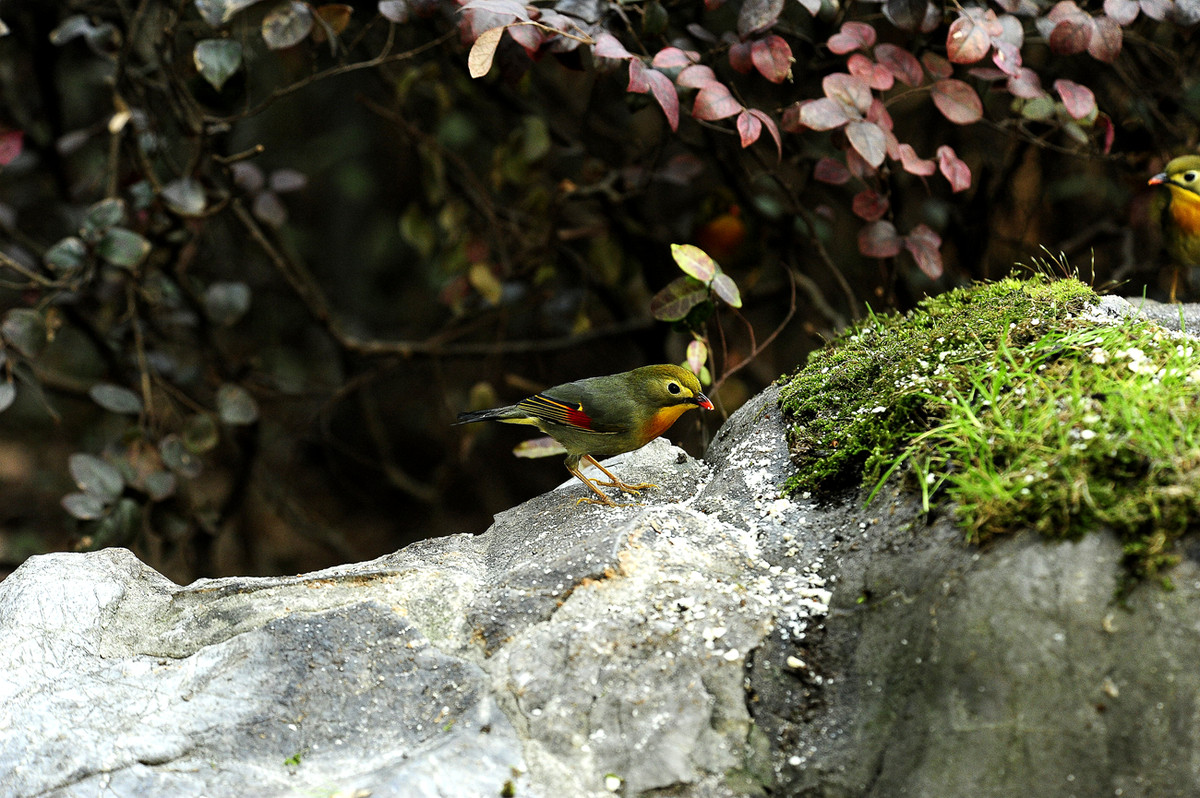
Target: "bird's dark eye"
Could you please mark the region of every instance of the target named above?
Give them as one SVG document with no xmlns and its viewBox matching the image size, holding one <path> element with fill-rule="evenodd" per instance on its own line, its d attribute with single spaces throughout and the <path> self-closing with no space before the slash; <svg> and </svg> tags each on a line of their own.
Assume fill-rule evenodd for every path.
<svg viewBox="0 0 1200 798">
<path fill-rule="evenodd" d="M 1200 176 L 1200 172 L 1193 170 L 1191 170 L 1184 173 L 1183 178 L 1186 182 L 1191 183 L 1196 181 L 1198 176 Z"/>
<path fill-rule="evenodd" d="M 679 394 L 681 390 L 680 386 L 676 383 L 670 382 L 667 387 L 669 392 L 673 394 Z"/>
</svg>

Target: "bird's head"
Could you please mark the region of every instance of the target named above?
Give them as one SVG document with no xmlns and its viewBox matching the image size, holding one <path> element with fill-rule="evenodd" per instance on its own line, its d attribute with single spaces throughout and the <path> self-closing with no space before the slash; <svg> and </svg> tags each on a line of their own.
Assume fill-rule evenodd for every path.
<svg viewBox="0 0 1200 798">
<path fill-rule="evenodd" d="M 1164 171 L 1151 177 L 1148 182 L 1149 185 L 1161 185 L 1169 189 L 1176 189 L 1188 192 L 1200 196 L 1200 155 L 1187 155 L 1172 159 L 1167 165 Z"/>
<path fill-rule="evenodd" d="M 659 407 L 696 406 L 706 410 L 713 410 L 713 403 L 702 393 L 700 383 L 696 376 L 688 370 L 676 365 L 665 364 L 648 366 L 633 370 L 631 374 L 639 395 L 648 403 Z"/>
</svg>

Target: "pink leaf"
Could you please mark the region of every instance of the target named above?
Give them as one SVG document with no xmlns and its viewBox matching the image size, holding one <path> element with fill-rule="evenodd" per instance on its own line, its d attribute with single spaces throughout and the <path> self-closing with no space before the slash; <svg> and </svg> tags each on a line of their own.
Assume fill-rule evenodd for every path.
<svg viewBox="0 0 1200 798">
<path fill-rule="evenodd" d="M 527 25 L 514 25 L 507 28 L 509 36 L 526 50 L 527 54 L 532 58 L 550 36 L 541 30 Z"/>
<path fill-rule="evenodd" d="M 744 148 L 748 147 L 758 139 L 761 134 L 762 125 L 761 120 L 754 116 L 748 110 L 744 110 L 737 116 L 736 125 L 739 134 L 741 146 Z"/>
<path fill-rule="evenodd" d="M 895 77 L 890 70 L 876 64 L 862 54 L 855 53 L 847 60 L 847 67 L 850 74 L 862 79 L 873 89 L 883 91 L 891 89 L 894 83 Z"/>
<path fill-rule="evenodd" d="M 753 43 L 751 56 L 754 66 L 765 78 L 774 83 L 780 83 L 791 76 L 792 53 L 790 47 L 783 38 L 774 33 Z"/>
<path fill-rule="evenodd" d="M 748 41 L 740 41 L 730 45 L 729 56 L 729 62 L 731 67 L 736 71 L 742 74 L 748 74 L 754 69 L 754 65 L 752 57 L 752 50 L 753 44 Z"/>
<path fill-rule="evenodd" d="M 956 193 L 971 187 L 971 173 L 969 167 L 958 157 L 953 148 L 947 145 L 943 145 L 938 148 L 937 153 L 940 170 L 951 185 L 952 192 Z"/>
<path fill-rule="evenodd" d="M 1038 74 L 1029 68 L 1022 67 L 1015 75 L 1009 78 L 1007 86 L 1009 91 L 1015 96 L 1025 99 L 1032 99 L 1043 96 L 1045 92 L 1042 88 Z"/>
<path fill-rule="evenodd" d="M 953 66 L 944 58 L 931 51 L 926 51 L 921 58 L 921 62 L 932 77 L 939 79 L 949 78 L 953 73 Z"/>
<path fill-rule="evenodd" d="M 676 81 L 677 85 L 688 88 L 694 88 L 699 89 L 717 81 L 715 74 L 711 68 L 705 65 L 696 64 L 685 68 L 676 76 Z"/>
<path fill-rule="evenodd" d="M 857 239 L 859 251 L 867 257 L 882 258 L 896 257 L 901 250 L 903 242 L 891 221 L 879 220 L 867 224 L 859 232 Z"/>
<path fill-rule="evenodd" d="M 627 88 L 627 92 L 640 93 L 646 93 L 651 89 L 645 74 L 649 71 L 641 59 L 635 58 L 629 62 L 629 80 Z"/>
<path fill-rule="evenodd" d="M 938 80 L 932 87 L 932 98 L 936 107 L 951 122 L 962 125 L 971 124 L 980 120 L 983 112 L 981 100 L 973 88 L 961 80 L 951 79 Z"/>
<path fill-rule="evenodd" d="M 1088 44 L 1087 51 L 1093 58 L 1106 63 L 1113 63 L 1122 51 L 1123 35 L 1120 25 L 1107 17 L 1099 17 L 1094 20 L 1094 28 L 1092 37 Z"/>
<path fill-rule="evenodd" d="M 672 130 L 678 130 L 679 112 L 678 96 L 673 82 L 664 73 L 646 67 L 640 59 L 636 58 L 629 61 L 630 79 L 627 91 L 638 93 L 651 93 L 663 111 Z"/>
<path fill-rule="evenodd" d="M 1005 74 L 1011 76 L 1022 68 L 1022 57 L 1018 47 L 1008 42 L 994 41 L 995 50 L 993 56 L 993 63 Z"/>
<path fill-rule="evenodd" d="M 692 111 L 694 117 L 701 120 L 713 121 L 729 117 L 741 112 L 742 106 L 731 94 L 729 90 L 725 85 L 714 81 L 701 88 L 695 99 Z"/>
<path fill-rule="evenodd" d="M 801 133 L 805 128 L 801 121 L 801 107 L 812 100 L 799 102 L 793 103 L 785 108 L 781 115 L 780 125 L 785 132 L 792 133 Z"/>
<path fill-rule="evenodd" d="M 737 27 L 738 35 L 743 38 L 767 29 L 774 25 L 785 5 L 784 0 L 743 0 L 738 16 Z"/>
<path fill-rule="evenodd" d="M 813 177 L 817 181 L 833 185 L 843 185 L 851 179 L 851 174 L 844 164 L 834 158 L 824 157 L 815 164 Z"/>
<path fill-rule="evenodd" d="M 875 49 L 874 54 L 879 64 L 889 70 L 899 80 L 909 86 L 914 87 L 920 85 L 924 79 L 920 63 L 910 52 L 893 44 L 887 43 L 881 43 Z"/>
<path fill-rule="evenodd" d="M 1061 98 L 1064 106 L 1069 114 L 1075 119 L 1082 119 L 1093 113 L 1096 109 L 1095 97 L 1093 92 L 1088 88 L 1067 79 L 1057 79 L 1054 84 L 1054 88 Z"/>
<path fill-rule="evenodd" d="M 777 157 L 781 159 L 782 155 L 782 141 L 778 127 L 773 119 L 766 113 L 758 109 L 748 109 L 750 114 L 759 119 L 773 139 L 777 148 Z"/>
<path fill-rule="evenodd" d="M 862 121 L 852 121 L 846 127 L 846 136 L 853 147 L 871 167 L 879 167 L 883 162 L 886 155 L 886 139 L 883 130 L 873 123 Z"/>
<path fill-rule="evenodd" d="M 924 224 L 918 224 L 904 239 L 904 245 L 913 257 L 921 271 L 931 280 L 936 280 L 942 276 L 943 269 L 942 259 L 939 250 L 942 242 L 940 236 Z"/>
<path fill-rule="evenodd" d="M 866 114 L 870 107 L 873 99 L 869 85 L 861 78 L 844 73 L 833 73 L 824 77 L 822 83 L 823 90 L 827 97 L 839 101 L 850 108 L 857 110 L 859 114 Z"/>
<path fill-rule="evenodd" d="M 799 110 L 799 120 L 801 124 L 810 129 L 819 131 L 835 129 L 844 125 L 851 120 L 843 104 L 828 98 L 822 98 L 801 104 Z"/>
<path fill-rule="evenodd" d="M 1086 14 L 1081 17 L 1072 17 L 1057 23 L 1048 38 L 1051 51 L 1057 54 L 1068 55 L 1082 53 L 1088 49 L 1094 30 L 1094 25 L 1091 19 Z"/>
<path fill-rule="evenodd" d="M 904 170 L 912 174 L 924 177 L 932 176 L 937 169 L 937 164 L 931 159 L 922 159 L 918 157 L 913 147 L 905 142 L 899 145 L 901 163 Z"/>
<path fill-rule="evenodd" d="M 872 189 L 865 189 L 854 196 L 852 203 L 852 211 L 865 221 L 873 222 L 879 219 L 888 211 L 889 201 Z"/>
<path fill-rule="evenodd" d="M 6 166 L 14 161 L 20 154 L 23 148 L 23 131 L 6 131 L 0 134 L 0 166 Z"/>
<path fill-rule="evenodd" d="M 595 45 L 593 47 L 593 53 L 600 57 L 618 59 L 630 59 L 634 57 L 612 33 L 604 31 L 597 36 Z"/>
<path fill-rule="evenodd" d="M 1139 12 L 1139 3 L 1135 0 L 1105 0 L 1103 7 L 1106 15 L 1119 25 L 1124 26 L 1128 25 L 1135 20 Z"/>
<path fill-rule="evenodd" d="M 991 48 L 991 37 L 983 25 L 971 15 L 962 12 L 949 27 L 946 45 L 948 58 L 952 63 L 967 64 L 974 63 L 984 58 Z"/>
<path fill-rule="evenodd" d="M 873 27 L 865 23 L 852 21 L 844 23 L 839 33 L 830 37 L 827 44 L 831 52 L 838 55 L 844 55 L 858 49 L 867 49 L 874 45 L 876 38 L 876 32 Z"/>
<path fill-rule="evenodd" d="M 652 60 L 652 66 L 657 69 L 685 68 L 696 62 L 699 58 L 695 58 L 690 54 L 676 47 L 667 47 L 656 53 Z"/>
<path fill-rule="evenodd" d="M 891 131 L 894 127 L 894 123 L 883 102 L 878 99 L 874 99 L 866 115 L 866 120 L 876 124 L 886 131 Z"/>
</svg>

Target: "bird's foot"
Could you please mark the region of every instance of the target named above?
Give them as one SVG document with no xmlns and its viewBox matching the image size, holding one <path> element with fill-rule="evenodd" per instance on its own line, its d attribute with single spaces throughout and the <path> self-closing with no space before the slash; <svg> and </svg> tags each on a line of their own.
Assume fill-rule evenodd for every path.
<svg viewBox="0 0 1200 798">
<path fill-rule="evenodd" d="M 628 484 L 616 479 L 609 481 L 593 481 L 598 485 L 615 488 L 631 495 L 636 495 L 640 491 L 659 487 L 657 484 L 651 483 Z"/>
</svg>

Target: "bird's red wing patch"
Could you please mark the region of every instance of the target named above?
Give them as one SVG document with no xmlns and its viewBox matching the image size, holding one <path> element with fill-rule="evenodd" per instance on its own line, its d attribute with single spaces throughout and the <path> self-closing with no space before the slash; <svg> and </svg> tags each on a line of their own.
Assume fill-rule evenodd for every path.
<svg viewBox="0 0 1200 798">
<path fill-rule="evenodd" d="M 518 403 L 518 407 L 536 417 L 557 423 L 588 430 L 592 429 L 592 419 L 584 412 L 581 404 L 573 405 L 556 400 L 541 394 L 523 400 Z"/>
</svg>

